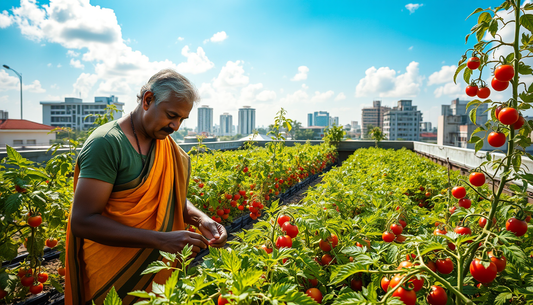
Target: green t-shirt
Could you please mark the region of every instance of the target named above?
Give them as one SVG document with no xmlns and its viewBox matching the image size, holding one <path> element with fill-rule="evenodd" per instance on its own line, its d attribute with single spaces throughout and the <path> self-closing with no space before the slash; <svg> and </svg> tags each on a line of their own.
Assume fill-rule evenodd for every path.
<svg viewBox="0 0 533 305">
<path fill-rule="evenodd" d="M 93 178 L 113 184 L 118 185 L 129 182 L 138 177 L 142 170 L 142 165 L 141 157 L 145 160 L 147 156 L 138 153 L 131 144 L 119 125 L 117 121 L 112 121 L 97 128 L 89 137 L 85 143 L 78 157 L 78 164 L 80 169 L 79 178 Z"/>
</svg>

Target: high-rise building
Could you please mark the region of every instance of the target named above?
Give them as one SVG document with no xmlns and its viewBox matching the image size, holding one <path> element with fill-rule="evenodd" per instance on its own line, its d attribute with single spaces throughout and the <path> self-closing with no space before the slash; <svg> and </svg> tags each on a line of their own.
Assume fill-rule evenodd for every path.
<svg viewBox="0 0 533 305">
<path fill-rule="evenodd" d="M 472 132 L 478 127 L 471 122 L 469 115 L 470 109 L 466 108 L 469 101 L 457 99 L 451 101 L 451 105 L 442 105 L 441 111 L 441 115 L 439 116 L 437 134 L 437 144 L 451 146 L 466 148 L 475 148 L 475 143 L 468 143 Z M 488 108 L 488 104 L 481 104 L 476 112 L 476 121 L 477 125 L 484 125 L 488 119 L 486 111 Z M 486 142 L 483 149 L 492 149 Z"/>
<path fill-rule="evenodd" d="M 411 100 L 399 100 L 397 105 L 383 115 L 383 132 L 388 140 L 392 140 L 419 141 L 420 139 L 420 124 L 422 121 L 422 115 L 421 111 L 417 110 L 417 106 L 413 106 Z"/>
<path fill-rule="evenodd" d="M 224 114 L 220 115 L 220 135 L 223 136 L 231 136 L 233 127 L 232 115 L 228 113 L 222 113 Z"/>
<path fill-rule="evenodd" d="M 254 109 L 249 106 L 243 106 L 243 108 L 240 108 L 238 114 L 238 134 L 244 135 L 248 135 L 253 133 L 253 131 L 255 128 L 255 109 Z"/>
<path fill-rule="evenodd" d="M 213 131 L 213 109 L 206 105 L 204 105 L 198 108 L 198 123 L 197 132 L 200 133 L 204 132 L 208 133 L 212 133 Z"/>
<path fill-rule="evenodd" d="M 351 130 L 355 132 L 356 131 L 359 129 L 360 129 L 360 127 L 358 123 L 358 121 L 351 121 Z"/>
<path fill-rule="evenodd" d="M 310 113 L 308 115 L 307 123 L 308 127 L 313 126 L 313 115 L 314 114 Z"/>
<path fill-rule="evenodd" d="M 390 107 L 385 106 L 381 106 L 381 101 L 377 100 L 373 102 L 373 108 L 362 108 L 362 121 L 363 133 L 362 137 L 366 137 L 368 133 L 368 128 L 370 124 L 374 127 L 380 127 L 383 131 L 383 120 L 384 114 L 390 110 Z"/>
<path fill-rule="evenodd" d="M 329 126 L 339 126 L 339 117 L 330 117 L 329 124 Z"/>
<path fill-rule="evenodd" d="M 113 113 L 115 119 L 121 118 L 124 103 L 118 103 L 118 98 L 114 96 L 109 97 L 95 97 L 95 103 L 84 103 L 82 99 L 78 98 L 65 98 L 64 102 L 58 101 L 41 101 L 43 120 L 43 124 L 58 127 L 68 127 L 77 130 L 86 130 L 91 127 L 95 127 L 94 122 L 97 117 L 88 115 L 105 114 L 105 109 L 107 105 L 115 105 L 119 111 Z"/>
<path fill-rule="evenodd" d="M 421 132 L 430 132 L 434 131 L 432 129 L 432 123 L 430 122 L 421 122 Z"/>
</svg>

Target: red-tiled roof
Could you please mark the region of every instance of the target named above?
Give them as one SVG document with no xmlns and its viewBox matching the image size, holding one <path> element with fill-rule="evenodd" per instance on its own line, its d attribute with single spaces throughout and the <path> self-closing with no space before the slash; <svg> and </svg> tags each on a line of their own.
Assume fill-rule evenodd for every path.
<svg viewBox="0 0 533 305">
<path fill-rule="evenodd" d="M 27 120 L 15 119 L 0 120 L 0 130 L 51 130 L 55 128 L 55 127 L 38 123 Z"/>
<path fill-rule="evenodd" d="M 423 137 L 437 137 L 437 134 L 435 133 L 421 133 L 420 136 Z"/>
</svg>

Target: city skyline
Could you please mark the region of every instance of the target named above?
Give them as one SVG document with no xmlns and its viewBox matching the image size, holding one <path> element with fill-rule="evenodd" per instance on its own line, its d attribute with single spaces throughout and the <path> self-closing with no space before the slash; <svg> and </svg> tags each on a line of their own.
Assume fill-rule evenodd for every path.
<svg viewBox="0 0 533 305">
<path fill-rule="evenodd" d="M 476 42 L 471 38 L 466 46 L 464 38 L 476 20 L 464 19 L 479 6 L 498 5 L 499 1 L 448 1 L 400 2 L 390 0 L 366 3 L 364 7 L 354 1 L 341 1 L 333 4 L 317 1 L 237 1 L 230 3 L 210 1 L 211 9 L 206 11 L 201 3 L 164 1 L 155 6 L 147 6 L 139 0 L 124 3 L 99 0 L 85 1 L 56 1 L 5 0 L 0 3 L 0 40 L 5 47 L 0 48 L 1 62 L 22 74 L 24 94 L 24 118 L 38 122 L 42 116 L 39 101 L 61 100 L 70 97 L 91 101 L 96 96 L 118 96 L 128 114 L 136 105 L 136 94 L 152 74 L 163 68 L 174 68 L 189 78 L 198 89 L 202 98 L 198 105 L 207 104 L 214 108 L 213 116 L 217 118 L 224 112 L 236 113 L 241 106 L 249 105 L 257 109 L 257 125 L 269 126 L 281 107 L 286 108 L 288 117 L 305 124 L 307 112 L 319 110 L 328 112 L 343 124 L 361 120 L 361 109 L 371 106 L 373 100 L 380 99 L 383 106 L 394 107 L 398 100 L 409 99 L 422 111 L 424 119 L 436 126 L 441 106 L 456 98 L 472 100 L 464 94 L 465 84 L 454 84 L 452 78 L 456 65 L 464 51 Z M 19 78 L 14 72 L 1 68 L 0 73 L 0 108 L 9 112 L 11 118 L 18 118 L 20 106 Z M 183 126 L 194 129 L 197 121 L 197 111 L 195 107 Z M 491 93 L 494 100 L 508 100 L 509 91 Z M 157 22 L 140 22 L 142 13 L 160 17 Z M 448 15 L 446 24 L 435 23 L 434 16 Z M 523 113 L 532 116 L 533 109 Z"/>
</svg>

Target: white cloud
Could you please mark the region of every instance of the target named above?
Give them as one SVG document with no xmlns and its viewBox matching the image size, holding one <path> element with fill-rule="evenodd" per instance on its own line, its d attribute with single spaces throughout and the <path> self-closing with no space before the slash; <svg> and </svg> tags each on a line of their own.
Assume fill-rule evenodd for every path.
<svg viewBox="0 0 533 305">
<path fill-rule="evenodd" d="M 0 28 L 5 28 L 10 26 L 13 22 L 13 17 L 9 15 L 9 14 L 5 9 L 0 15 Z"/>
<path fill-rule="evenodd" d="M 8 72 L 2 69 L 0 72 L 0 91 L 4 91 L 13 90 L 20 91 L 20 80 L 18 77 L 10 75 Z M 42 93 L 47 90 L 43 89 L 39 80 L 35 80 L 30 84 L 23 84 L 23 91 L 28 91 L 36 93 Z"/>
<path fill-rule="evenodd" d="M 416 4 L 410 3 L 405 6 L 408 10 L 409 10 L 410 14 L 414 13 L 417 9 L 423 6 L 423 4 Z"/>
<path fill-rule="evenodd" d="M 54 84 L 49 87 L 52 89 L 59 89 L 59 86 L 56 84 Z"/>
<path fill-rule="evenodd" d="M 185 40 L 184 39 L 183 37 L 178 37 L 176 42 L 181 41 Z"/>
<path fill-rule="evenodd" d="M 442 66 L 441 70 L 436 72 L 435 72 L 429 76 L 428 86 L 436 84 L 440 84 L 444 83 L 453 82 L 453 77 L 457 68 L 457 66 L 453 65 L 449 66 Z"/>
<path fill-rule="evenodd" d="M 68 50 L 67 52 L 67 56 L 73 57 L 77 57 L 81 54 L 72 50 Z"/>
<path fill-rule="evenodd" d="M 63 65 L 59 64 L 58 63 L 57 68 L 61 68 L 62 66 Z"/>
<path fill-rule="evenodd" d="M 182 50 L 181 54 L 187 58 L 187 62 L 180 63 L 177 67 L 177 71 L 181 73 L 199 74 L 205 72 L 214 67 L 214 63 L 209 60 L 204 51 L 202 47 L 198 47 L 196 53 L 190 51 L 189 46 L 185 46 Z"/>
<path fill-rule="evenodd" d="M 258 84 L 250 84 L 247 86 L 241 89 L 241 91 L 240 100 L 245 103 L 247 103 L 253 101 L 256 97 L 256 92 L 262 89 L 264 84 L 260 83 L 256 83 Z"/>
<path fill-rule="evenodd" d="M 34 80 L 31 84 L 27 85 L 23 85 L 23 90 L 25 91 L 29 91 L 35 93 L 43 93 L 47 91 L 44 88 L 43 89 L 39 80 Z"/>
<path fill-rule="evenodd" d="M 307 75 L 309 71 L 309 68 L 306 66 L 302 66 L 298 67 L 298 69 L 299 72 L 290 80 L 295 81 L 305 80 L 307 79 Z"/>
<path fill-rule="evenodd" d="M 411 46 L 407 49 L 410 51 L 413 50 L 413 46 Z"/>
<path fill-rule="evenodd" d="M 216 87 L 241 87 L 247 85 L 249 82 L 249 77 L 244 74 L 244 70 L 242 65 L 244 62 L 237 60 L 236 62 L 228 61 L 225 66 L 221 69 L 221 71 L 216 79 L 214 80 L 213 85 Z"/>
<path fill-rule="evenodd" d="M 438 98 L 445 95 L 451 97 L 457 97 L 460 95 L 464 95 L 463 90 L 461 84 L 456 84 L 452 82 L 448 82 L 450 83 L 447 83 L 443 86 L 441 86 L 435 89 L 434 94 L 436 98 Z"/>
<path fill-rule="evenodd" d="M 306 89 L 310 88 L 305 84 L 301 84 L 303 85 L 301 87 L 306 90 Z"/>
<path fill-rule="evenodd" d="M 273 91 L 269 90 L 263 90 L 263 91 L 259 93 L 256 97 L 257 100 L 262 102 L 274 100 L 277 98 L 277 94 Z"/>
<path fill-rule="evenodd" d="M 81 60 L 76 60 L 72 58 L 70 61 L 70 65 L 75 68 L 84 69 L 84 65 L 79 61 Z"/>
<path fill-rule="evenodd" d="M 86 98 L 91 90 L 94 86 L 98 80 L 98 76 L 94 74 L 86 73 L 82 73 L 78 78 L 76 82 L 73 86 L 73 95 L 77 97 L 80 96 L 83 98 Z"/>
<path fill-rule="evenodd" d="M 300 89 L 291 94 L 289 94 L 285 97 L 280 100 L 282 104 L 295 104 L 299 103 L 306 102 L 309 100 L 309 96 L 305 91 Z"/>
<path fill-rule="evenodd" d="M 360 80 L 356 88 L 355 97 L 365 97 L 369 96 L 374 97 L 392 97 L 399 98 L 414 97 L 420 92 L 420 88 L 424 77 L 419 76 L 419 72 L 418 63 L 413 61 L 408 65 L 404 74 L 395 75 L 398 73 L 388 67 L 381 67 L 378 69 L 371 67 L 365 71 L 366 76 Z"/>
<path fill-rule="evenodd" d="M 47 66 L 50 67 L 53 65 L 50 63 L 48 63 Z"/>
<path fill-rule="evenodd" d="M 228 36 L 225 31 L 221 31 L 216 33 L 209 39 L 204 40 L 204 44 L 205 43 L 209 41 L 214 42 L 221 42 L 228 38 Z"/>
<path fill-rule="evenodd" d="M 340 93 L 336 96 L 335 101 L 345 100 L 346 99 L 346 95 L 342 92 Z"/>
<path fill-rule="evenodd" d="M 324 102 L 330 99 L 334 96 L 334 91 L 330 90 L 329 91 L 321 93 L 318 91 L 316 91 L 314 96 L 311 99 L 312 102 Z"/>
</svg>

